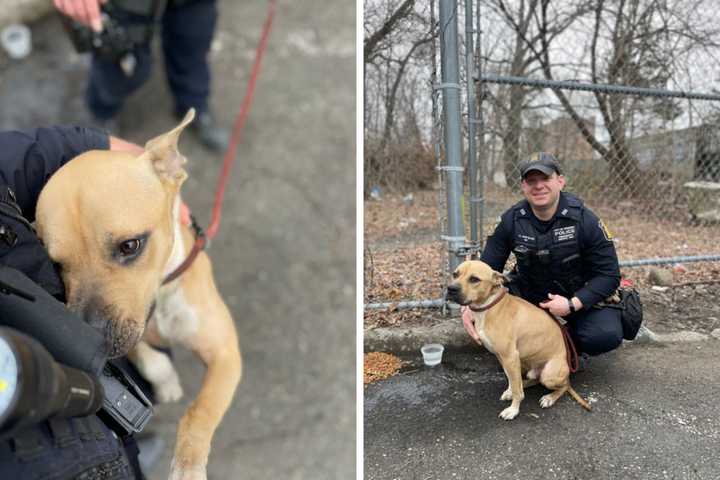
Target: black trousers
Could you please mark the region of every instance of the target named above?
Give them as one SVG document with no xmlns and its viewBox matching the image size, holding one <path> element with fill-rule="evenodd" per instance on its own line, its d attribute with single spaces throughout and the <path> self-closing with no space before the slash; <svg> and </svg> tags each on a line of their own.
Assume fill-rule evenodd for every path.
<svg viewBox="0 0 720 480">
<path fill-rule="evenodd" d="M 597 355 L 611 351 L 620 346 L 623 339 L 622 323 L 620 319 L 621 313 L 619 309 L 607 307 L 601 308 L 592 308 L 581 311 L 567 317 L 568 327 L 578 352 L 582 352 L 591 355 Z"/>
<path fill-rule="evenodd" d="M 167 79 L 175 101 L 175 113 L 180 116 L 185 114 L 189 108 L 194 107 L 199 114 L 208 110 L 211 76 L 207 57 L 209 53 L 217 19 L 217 9 L 215 0 L 195 0 L 167 10 L 162 19 L 162 47 Z M 89 109 L 96 118 L 104 120 L 114 117 L 120 110 L 126 97 L 143 85 L 150 76 L 153 61 L 150 44 L 137 47 L 134 52 L 136 64 L 132 75 L 127 76 L 118 63 L 94 55 L 86 95 L 86 101 Z"/>
<path fill-rule="evenodd" d="M 615 308 L 607 307 L 598 308 L 592 307 L 580 311 L 566 317 L 567 325 L 578 353 L 585 353 L 592 356 L 606 353 L 619 347 L 623 339 L 623 333 L 621 321 L 621 311 Z M 539 304 L 535 296 L 526 294 L 525 290 L 516 281 L 505 284 L 512 294 L 519 296 L 536 305 Z"/>
</svg>

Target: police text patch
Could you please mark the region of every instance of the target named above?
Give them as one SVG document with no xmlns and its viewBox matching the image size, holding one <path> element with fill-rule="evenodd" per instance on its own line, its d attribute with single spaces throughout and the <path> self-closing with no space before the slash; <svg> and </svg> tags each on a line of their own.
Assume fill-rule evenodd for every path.
<svg viewBox="0 0 720 480">
<path fill-rule="evenodd" d="M 555 243 L 562 242 L 575 239 L 575 226 L 570 226 L 566 227 L 558 228 L 553 230 L 553 238 Z"/>
</svg>

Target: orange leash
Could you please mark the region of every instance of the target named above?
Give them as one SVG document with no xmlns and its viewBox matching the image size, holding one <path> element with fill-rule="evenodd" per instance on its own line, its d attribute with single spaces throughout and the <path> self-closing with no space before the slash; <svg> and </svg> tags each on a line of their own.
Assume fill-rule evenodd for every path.
<svg viewBox="0 0 720 480">
<path fill-rule="evenodd" d="M 259 73 L 262 59 L 266 49 L 269 35 L 276 8 L 276 0 L 268 0 L 268 11 L 257 50 L 247 89 L 239 112 L 236 118 L 229 145 L 225 153 L 222 169 L 218 181 L 211 221 L 205 234 L 193 220 L 193 226 L 196 232 L 196 240 L 188 256 L 178 268 L 167 276 L 163 281 L 163 285 L 173 281 L 183 273 L 192 263 L 201 250 L 205 247 L 208 241 L 215 237 L 219 229 L 222 203 L 225 189 L 230 172 L 236 156 L 237 147 L 240 142 L 242 133 L 247 119 L 254 95 L 255 87 Z"/>
</svg>

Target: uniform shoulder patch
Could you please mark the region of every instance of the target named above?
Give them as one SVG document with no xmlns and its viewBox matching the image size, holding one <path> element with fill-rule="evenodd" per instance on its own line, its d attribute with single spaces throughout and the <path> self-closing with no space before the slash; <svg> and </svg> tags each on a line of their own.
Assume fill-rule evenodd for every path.
<svg viewBox="0 0 720 480">
<path fill-rule="evenodd" d="M 598 225 L 602 232 L 605 239 L 609 241 L 612 241 L 614 237 L 607 227 L 601 219 L 599 219 Z"/>
</svg>

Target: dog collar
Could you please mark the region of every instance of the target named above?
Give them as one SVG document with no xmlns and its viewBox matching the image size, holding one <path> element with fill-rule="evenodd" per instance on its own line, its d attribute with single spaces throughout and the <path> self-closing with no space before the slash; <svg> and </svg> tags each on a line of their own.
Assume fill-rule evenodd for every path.
<svg viewBox="0 0 720 480">
<path fill-rule="evenodd" d="M 193 231 L 195 235 L 195 241 L 192 248 L 187 257 L 174 271 L 168 274 L 162 282 L 162 286 L 176 279 L 188 269 L 197 256 L 207 245 L 207 238 L 204 231 L 197 222 L 187 206 L 181 202 L 180 219 L 181 223 L 185 226 L 189 226 Z"/>
<path fill-rule="evenodd" d="M 472 311 L 476 312 L 480 312 L 488 310 L 497 304 L 505 295 L 508 291 L 508 289 L 504 287 L 503 286 L 501 293 L 490 303 L 486 305 L 479 307 L 475 307 L 475 308 L 471 305 L 469 305 L 469 307 Z"/>
</svg>

